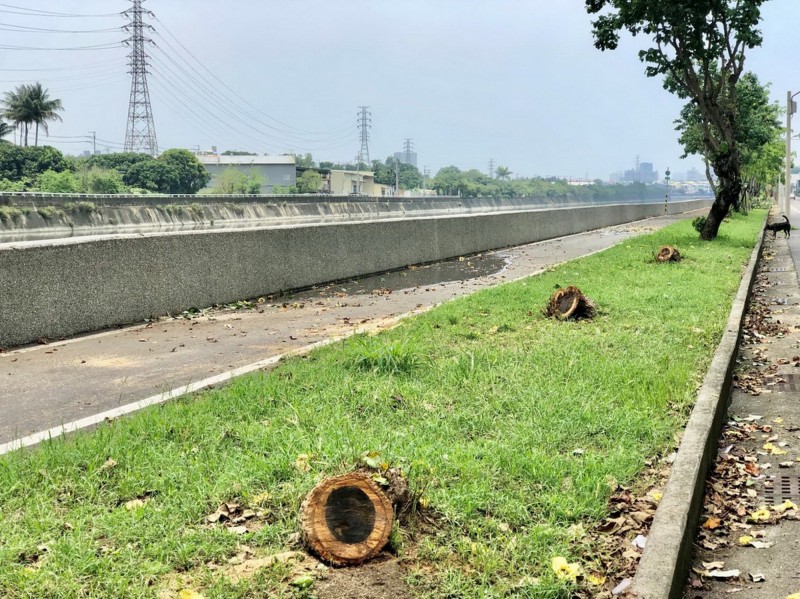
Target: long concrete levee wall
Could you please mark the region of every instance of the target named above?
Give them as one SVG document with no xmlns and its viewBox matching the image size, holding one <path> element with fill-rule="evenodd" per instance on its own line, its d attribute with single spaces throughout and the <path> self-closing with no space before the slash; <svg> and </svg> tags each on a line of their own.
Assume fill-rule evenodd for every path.
<svg viewBox="0 0 800 599">
<path fill-rule="evenodd" d="M 281 291 L 494 249 L 573 234 L 664 214 L 664 203 L 652 204 L 624 204 L 481 214 L 452 215 L 413 219 L 306 225 L 290 227 L 106 236 L 0 245 L 0 348 L 19 345 L 43 338 L 54 339 L 199 307 L 230 302 Z M 709 206 L 710 200 L 671 202 L 667 209 L 673 214 Z"/>
</svg>

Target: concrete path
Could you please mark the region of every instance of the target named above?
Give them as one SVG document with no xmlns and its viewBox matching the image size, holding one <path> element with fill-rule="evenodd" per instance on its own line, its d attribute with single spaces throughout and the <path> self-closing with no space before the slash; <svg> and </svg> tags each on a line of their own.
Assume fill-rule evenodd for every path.
<svg viewBox="0 0 800 599">
<path fill-rule="evenodd" d="M 536 273 L 555 264 L 608 248 L 622 240 L 706 212 L 702 211 L 676 216 L 667 216 L 453 261 L 448 265 L 414 268 L 339 285 L 330 285 L 287 297 L 266 299 L 253 310 L 212 310 L 197 318 L 172 318 L 137 326 L 0 353 L 0 444 L 103 412 L 332 337 L 340 336 L 360 327 L 379 329 L 390 325 L 397 316 L 417 310 L 509 280 Z"/>
<path fill-rule="evenodd" d="M 714 505 L 733 505 L 744 496 L 749 514 L 758 506 L 780 504 L 784 498 L 774 499 L 765 492 L 771 476 L 791 476 L 798 482 L 791 500 L 800 505 L 800 394 L 800 346 L 800 231 L 795 231 L 791 239 L 786 240 L 780 232 L 774 242 L 770 232 L 767 236 L 749 314 L 763 315 L 765 324 L 773 330 L 744 336 L 737 364 L 740 372 L 761 372 L 752 381 L 761 391 L 760 395 L 754 395 L 734 387 L 728 415 L 741 421 L 723 430 L 715 479 L 707 484 L 706 509 L 701 517 L 701 526 L 714 511 Z M 720 528 L 701 532 L 695 540 L 694 574 L 690 575 L 684 595 L 686 599 L 718 599 L 736 596 L 751 599 L 782 599 L 800 591 L 800 519 L 784 518 L 774 525 L 753 524 L 748 528 L 743 527 L 738 516 L 718 514 L 723 523 Z M 698 571 L 715 569 L 702 564 L 725 562 L 718 570 L 739 570 L 741 576 L 723 581 L 698 576 Z M 756 541 L 773 544 L 768 547 L 739 546 L 740 536 L 759 534 L 763 531 L 763 536 L 756 536 Z M 745 457 L 756 460 L 758 477 L 750 476 L 743 470 Z M 775 455 L 762 447 L 769 441 L 785 454 Z M 800 212 L 795 209 L 790 216 L 795 225 L 800 224 Z M 763 575 L 764 581 L 754 582 L 754 575 Z M 719 475 L 724 471 L 737 473 L 732 476 Z M 711 551 L 708 547 L 718 543 L 722 546 Z"/>
</svg>

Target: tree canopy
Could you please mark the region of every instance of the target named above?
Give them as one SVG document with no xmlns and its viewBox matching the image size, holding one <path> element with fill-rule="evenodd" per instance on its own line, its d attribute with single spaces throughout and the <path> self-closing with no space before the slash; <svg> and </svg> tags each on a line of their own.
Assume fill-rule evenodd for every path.
<svg viewBox="0 0 800 599">
<path fill-rule="evenodd" d="M 595 46 L 602 50 L 614 50 L 619 46 L 620 34 L 624 29 L 634 36 L 642 35 L 650 39 L 650 45 L 638 53 L 645 65 L 648 77 L 662 76 L 665 89 L 691 101 L 697 108 L 702 142 L 719 182 L 715 200 L 701 234 L 704 239 L 714 238 L 723 219 L 738 200 L 742 189 L 740 148 L 737 137 L 738 121 L 736 110 L 737 84 L 743 72 L 746 51 L 761 44 L 762 37 L 758 27 L 763 0 L 585 0 L 588 14 L 598 15 L 593 24 Z"/>
<path fill-rule="evenodd" d="M 34 145 L 38 145 L 38 132 L 40 125 L 47 133 L 49 121 L 61 120 L 59 113 L 63 108 L 61 100 L 50 98 L 48 90 L 43 88 L 40 82 L 25 84 L 18 86 L 15 90 L 6 92 L 3 101 L 4 108 L 3 115 L 16 124 L 23 126 L 23 135 L 24 145 L 27 146 L 29 141 L 29 130 L 31 125 L 35 126 L 35 141 Z"/>
</svg>

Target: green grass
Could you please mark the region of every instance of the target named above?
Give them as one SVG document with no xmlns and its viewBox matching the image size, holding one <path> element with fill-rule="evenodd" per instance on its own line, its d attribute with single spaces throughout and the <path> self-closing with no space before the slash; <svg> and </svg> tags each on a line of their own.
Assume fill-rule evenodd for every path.
<svg viewBox="0 0 800 599">
<path fill-rule="evenodd" d="M 297 530 L 298 504 L 318 479 L 354 468 L 367 451 L 404 470 L 413 489 L 438 517 L 438 530 L 395 535 L 393 542 L 411 562 L 410 582 L 419 594 L 434 597 L 569 597 L 572 587 L 556 579 L 549 566 L 554 555 L 580 561 L 590 571 L 592 561 L 573 524 L 589 525 L 606 515 L 606 501 L 616 482 L 634 484 L 648 459 L 672 448 L 674 433 L 685 423 L 698 386 L 719 339 L 764 214 L 763 210 L 724 223 L 718 240 L 700 243 L 688 220 L 533 277 L 457 299 L 377 336 L 360 336 L 285 362 L 271 372 L 244 376 L 228 386 L 153 408 L 65 441 L 57 440 L 0 459 L 0 595 L 11 597 L 153 597 L 171 575 L 210 597 L 296 596 L 287 564 L 266 569 L 254 579 L 235 585 L 206 564 L 226 564 L 240 541 L 267 553 L 285 550 L 289 535 Z M 242 537 L 204 526 L 204 517 L 225 499 L 253 503 L 261 493 L 268 526 Z M 600 312 L 592 322 L 557 322 L 545 319 L 540 312 L 556 285 L 576 284 L 597 303 Z M 676 264 L 656 264 L 652 256 L 665 242 L 677 246 L 686 259 Z M 144 507 L 128 511 L 122 504 L 137 497 L 149 497 Z M 109 456 L 118 463 L 112 468 L 102 468 Z"/>
</svg>

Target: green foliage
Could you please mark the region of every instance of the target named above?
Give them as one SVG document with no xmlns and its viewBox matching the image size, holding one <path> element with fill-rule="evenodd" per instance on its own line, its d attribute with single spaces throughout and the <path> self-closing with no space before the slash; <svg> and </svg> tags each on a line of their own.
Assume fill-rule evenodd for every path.
<svg viewBox="0 0 800 599">
<path fill-rule="evenodd" d="M 225 156 L 257 156 L 257 154 L 252 152 L 236 150 L 226 150 L 220 155 Z"/>
<path fill-rule="evenodd" d="M 153 160 L 151 156 L 147 154 L 118 152 L 120 153 L 100 154 L 96 154 L 89 157 L 85 161 L 88 166 L 114 170 L 123 175 L 127 173 L 134 165 Z"/>
<path fill-rule="evenodd" d="M 34 210 L 45 220 L 54 220 L 59 218 L 65 215 L 63 211 L 55 207 L 51 206 L 41 206 L 43 207 L 38 207 Z"/>
<path fill-rule="evenodd" d="M 163 152 L 156 160 L 172 169 L 176 175 L 177 183 L 168 190 L 160 189 L 163 193 L 186 194 L 195 194 L 207 184 L 211 176 L 194 154 L 184 149 L 170 149 Z"/>
<path fill-rule="evenodd" d="M 702 232 L 703 228 L 708 217 L 702 216 L 695 218 L 692 222 L 692 226 L 698 233 Z"/>
<path fill-rule="evenodd" d="M 354 355 L 349 358 L 355 368 L 365 371 L 373 372 L 377 374 L 393 376 L 410 373 L 421 365 L 423 361 L 419 346 L 407 339 L 390 343 L 378 338 L 366 336 L 361 338 L 354 351 Z"/>
<path fill-rule="evenodd" d="M 264 179 L 255 169 L 251 169 L 250 173 L 246 175 L 240 170 L 233 167 L 229 167 L 222 171 L 216 178 L 212 193 L 221 195 L 244 194 L 260 194 Z"/>
<path fill-rule="evenodd" d="M 23 211 L 19 208 L 14 206 L 10 206 L 0 205 L 0 222 L 6 224 L 20 221 L 23 215 Z M 0 185 L 2 182 L 0 180 Z M 2 189 L 1 185 L 0 189 Z"/>
<path fill-rule="evenodd" d="M 117 171 L 95 166 L 90 168 L 81 170 L 77 174 L 80 181 L 81 189 L 82 193 L 101 194 L 119 194 L 127 191 L 121 175 Z"/>
<path fill-rule="evenodd" d="M 14 128 L 6 123 L 0 118 L 0 143 L 5 143 L 8 141 L 3 138 L 12 134 L 14 130 Z"/>
<path fill-rule="evenodd" d="M 374 160 L 370 168 L 373 171 L 376 183 L 394 186 L 396 182 L 396 177 L 395 170 L 399 171 L 399 184 L 402 189 L 416 189 L 421 187 L 423 183 L 422 175 L 414 165 L 402 163 L 398 161 L 393 157 L 388 157 L 383 164 L 378 160 Z"/>
<path fill-rule="evenodd" d="M 61 100 L 50 98 L 47 90 L 42 87 L 41 83 L 37 82 L 32 84 L 25 84 L 18 86 L 15 90 L 6 92 L 3 102 L 4 108 L 3 115 L 14 123 L 23 125 L 24 146 L 28 146 L 29 138 L 29 130 L 31 125 L 35 125 L 35 145 L 38 145 L 38 130 L 40 126 L 47 132 L 49 121 L 62 120 L 58 113 L 63 109 Z"/>
<path fill-rule="evenodd" d="M 26 190 L 29 185 L 29 181 L 25 179 L 17 181 L 12 181 L 6 178 L 0 178 L 0 191 L 15 192 L 22 192 Z"/>
<path fill-rule="evenodd" d="M 9 144 L 0 144 L 0 179 L 7 179 L 12 182 L 25 181 L 26 187 L 30 185 L 43 173 L 49 170 L 56 172 L 61 172 L 67 169 L 68 165 L 61 152 L 49 146 L 35 147 L 26 147 Z"/>
<path fill-rule="evenodd" d="M 295 160 L 295 166 L 300 167 L 312 168 L 316 167 L 316 163 L 310 153 L 306 153 L 305 155 L 299 154 L 295 154 L 291 153 L 289 154 L 283 154 L 289 156 L 293 156 Z"/>
<path fill-rule="evenodd" d="M 293 185 L 294 186 L 273 186 L 271 193 L 273 195 L 293 195 L 298 193 L 297 187 Z"/>
<path fill-rule="evenodd" d="M 131 165 L 129 169 L 123 176 L 124 183 L 130 186 L 139 188 L 158 193 L 175 193 L 173 190 L 178 188 L 179 184 L 178 173 L 169 165 L 154 159 L 149 159 Z"/>
<path fill-rule="evenodd" d="M 298 193 L 305 194 L 316 193 L 320 190 L 322 183 L 322 177 L 316 170 L 305 170 L 297 179 L 296 186 Z"/>
<path fill-rule="evenodd" d="M 59 172 L 51 170 L 47 170 L 39 176 L 36 184 L 34 190 L 49 193 L 75 193 L 81 191 L 80 181 L 75 174 L 67 170 Z"/>
</svg>

